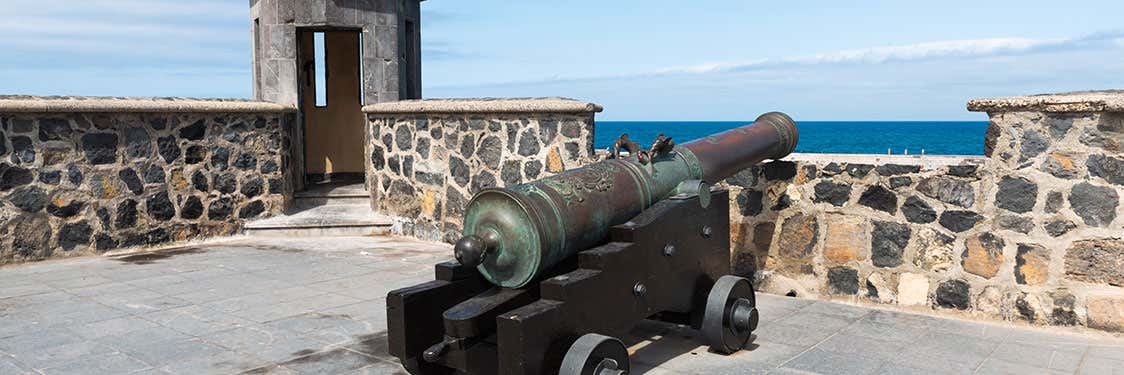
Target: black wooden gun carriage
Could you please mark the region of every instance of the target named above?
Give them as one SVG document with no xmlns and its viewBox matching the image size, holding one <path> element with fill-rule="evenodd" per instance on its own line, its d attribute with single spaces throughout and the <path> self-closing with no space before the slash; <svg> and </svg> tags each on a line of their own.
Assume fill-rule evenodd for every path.
<svg viewBox="0 0 1124 375">
<path fill-rule="evenodd" d="M 747 279 L 730 275 L 729 194 L 702 181 L 718 181 L 766 158 L 779 159 L 792 151 L 797 140 L 795 122 L 776 112 L 764 115 L 753 124 L 676 147 L 669 139 L 659 139 L 650 150 L 630 149 L 630 157 L 619 157 L 527 184 L 505 189 L 488 189 L 477 194 L 466 210 L 465 235 L 455 246 L 457 260 L 436 265 L 434 281 L 393 291 L 387 297 L 390 352 L 413 374 L 625 374 L 630 368 L 627 348 L 619 339 L 644 318 L 688 325 L 701 331 L 711 349 L 723 353 L 737 352 L 749 341 L 758 321 L 753 289 Z"/>
</svg>

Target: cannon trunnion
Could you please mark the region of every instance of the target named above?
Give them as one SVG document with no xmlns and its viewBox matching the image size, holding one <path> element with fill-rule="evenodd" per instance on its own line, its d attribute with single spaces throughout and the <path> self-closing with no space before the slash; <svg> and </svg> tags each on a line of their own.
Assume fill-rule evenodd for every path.
<svg viewBox="0 0 1124 375">
<path fill-rule="evenodd" d="M 623 336 L 643 318 L 688 325 L 702 330 L 713 350 L 727 353 L 739 350 L 749 339 L 758 319 L 752 290 L 745 279 L 725 276 L 729 269 L 729 195 L 725 190 L 675 196 L 661 201 L 624 223 L 610 228 L 610 242 L 578 253 L 555 268 L 553 275 L 522 289 L 498 287 L 483 279 L 476 270 L 453 261 L 436 265 L 436 280 L 391 292 L 387 299 L 390 350 L 412 374 L 472 373 L 477 374 L 626 373 L 628 368 L 627 349 L 613 337 Z M 702 206 L 708 197 L 711 202 L 707 207 Z"/>
</svg>

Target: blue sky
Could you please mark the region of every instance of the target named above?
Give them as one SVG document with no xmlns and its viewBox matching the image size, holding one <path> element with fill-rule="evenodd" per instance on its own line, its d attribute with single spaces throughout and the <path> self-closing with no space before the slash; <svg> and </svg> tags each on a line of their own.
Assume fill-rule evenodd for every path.
<svg viewBox="0 0 1124 375">
<path fill-rule="evenodd" d="M 983 120 L 986 116 L 965 111 L 964 104 L 970 98 L 1124 87 L 1124 1 L 845 1 L 766 2 L 737 0 L 680 1 L 640 0 L 430 0 L 423 3 L 423 88 L 425 97 L 565 96 L 594 101 L 607 107 L 600 120 L 746 120 L 768 110 L 782 110 L 804 120 Z M 0 23 L 0 93 L 147 96 L 244 97 L 251 95 L 248 2 L 231 0 L 0 0 L 6 16 Z"/>
</svg>

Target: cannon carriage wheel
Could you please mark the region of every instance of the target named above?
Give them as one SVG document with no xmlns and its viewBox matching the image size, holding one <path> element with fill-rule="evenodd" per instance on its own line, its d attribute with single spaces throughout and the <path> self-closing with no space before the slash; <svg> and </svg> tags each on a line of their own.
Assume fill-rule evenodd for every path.
<svg viewBox="0 0 1124 375">
<path fill-rule="evenodd" d="M 621 341 L 612 337 L 590 333 L 582 336 L 572 344 L 563 359 L 558 375 L 624 375 L 629 373 L 630 363 L 627 349 Z"/>
<path fill-rule="evenodd" d="M 721 277 L 715 284 L 709 292 L 703 316 L 701 330 L 712 350 L 725 354 L 730 354 L 742 349 L 747 343 L 758 324 L 758 313 L 755 307 L 755 296 L 751 285 L 747 279 L 735 276 L 727 275 Z"/>
</svg>

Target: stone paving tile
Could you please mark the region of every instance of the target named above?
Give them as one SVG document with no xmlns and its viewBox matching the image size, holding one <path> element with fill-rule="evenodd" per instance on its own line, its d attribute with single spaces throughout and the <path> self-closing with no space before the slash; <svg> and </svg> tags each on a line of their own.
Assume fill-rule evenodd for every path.
<svg viewBox="0 0 1124 375">
<path fill-rule="evenodd" d="M 388 291 L 433 279 L 433 262 L 449 259 L 448 246 L 394 239 L 368 238 L 322 240 L 302 239 L 243 239 L 212 246 L 197 246 L 199 251 L 141 263 L 94 257 L 0 267 L 0 373 L 120 373 L 181 374 L 234 373 L 302 374 L 311 373 L 375 374 L 401 373 L 401 369 L 387 352 L 385 297 Z M 696 331 L 680 326 L 646 321 L 622 339 L 630 345 L 635 374 L 790 374 L 885 373 L 890 374 L 1041 373 L 1124 374 L 1124 340 L 1103 336 L 1065 333 L 1059 330 L 965 321 L 880 309 L 770 295 L 759 295 L 760 327 L 748 349 L 729 356 L 709 352 Z"/>
<path fill-rule="evenodd" d="M 86 356 L 72 361 L 60 362 L 57 366 L 41 370 L 43 374 L 52 375 L 59 374 L 57 375 L 78 374 L 82 375 L 91 374 L 125 374 L 150 368 L 150 366 L 136 359 L 121 353 L 112 353 L 110 354 L 95 354 Z"/>
<path fill-rule="evenodd" d="M 1031 365 L 1023 363 L 1017 363 L 995 358 L 989 358 L 977 370 L 975 374 L 983 375 L 998 374 L 1049 374 L 1053 375 L 1068 374 L 1073 374 L 1073 371 L 1059 371 Z"/>
<path fill-rule="evenodd" d="M 318 352 L 324 347 L 323 342 L 292 332 L 259 325 L 260 326 L 242 327 L 206 335 L 201 337 L 204 341 L 214 343 L 232 350 L 253 355 L 269 362 L 280 362 L 311 353 Z"/>
<path fill-rule="evenodd" d="M 797 370 L 820 374 L 874 374 L 884 365 L 883 361 L 854 354 L 842 354 L 834 353 L 816 348 L 809 351 L 784 364 L 782 367 Z"/>
</svg>

